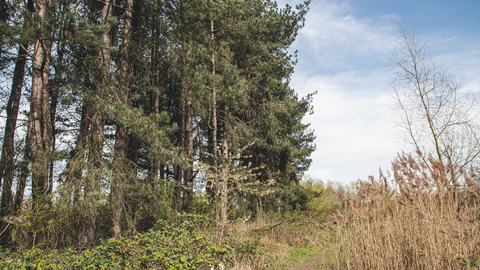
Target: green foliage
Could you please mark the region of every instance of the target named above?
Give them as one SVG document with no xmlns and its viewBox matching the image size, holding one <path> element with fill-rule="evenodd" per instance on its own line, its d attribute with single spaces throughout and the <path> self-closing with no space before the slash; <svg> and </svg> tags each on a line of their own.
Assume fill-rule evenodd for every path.
<svg viewBox="0 0 480 270">
<path fill-rule="evenodd" d="M 63 247 L 75 245 L 77 241 L 76 236 L 76 232 L 79 218 L 78 213 L 78 209 L 58 207 L 46 207 L 37 211 L 24 211 L 21 216 L 15 217 L 7 217 L 12 224 L 10 226 L 10 241 L 5 243 L 3 247 L 14 247 L 19 250 L 34 246 L 41 249 Z"/>
<path fill-rule="evenodd" d="M 25 5 L 40 2 L 14 0 L 9 8 L 8 20 L 0 22 L 5 30 L 0 46 L 3 51 L 0 63 L 6 74 L 13 74 L 13 57 L 9 56 L 23 41 L 31 58 L 33 41 L 41 32 L 51 37 L 53 43 L 51 55 L 48 103 L 54 128 L 52 142 L 55 147 L 46 151 L 45 158 L 36 158 L 40 163 L 30 164 L 28 149 L 15 155 L 15 160 L 24 159 L 13 182 L 19 202 L 26 201 L 15 215 L 24 219 L 24 225 L 11 225 L 4 236 L 12 232 L 1 244 L 22 250 L 29 247 L 64 248 L 108 238 L 112 232 L 112 216 L 120 217 L 121 235 L 132 237 L 138 232 L 147 232 L 160 219 L 169 219 L 179 211 L 211 216 L 218 204 L 219 187 L 223 184 L 223 206 L 228 207 L 231 217 L 251 214 L 255 211 L 288 211 L 306 209 L 309 198 L 299 181 L 311 162 L 309 155 L 315 149 L 313 132 L 302 121 L 304 114 L 312 112 L 311 95 L 300 99 L 288 85 L 296 58 L 287 51 L 304 22 L 309 2 L 293 7 L 279 8 L 275 1 L 251 0 L 231 0 L 218 2 L 207 0 L 185 1 L 134 1 L 128 55 L 121 52 L 127 38 L 126 1 L 118 1 L 106 20 L 102 10 L 109 1 L 52 0 L 52 20 L 40 29 L 24 21 L 30 13 Z M 48 193 L 41 202 L 23 195 L 26 186 L 32 185 L 29 175 L 46 173 Z M 213 143 L 227 142 L 228 156 L 215 165 L 212 158 Z M 213 138 L 213 93 L 215 89 L 217 137 Z M 216 191 L 201 193 L 207 181 L 217 185 Z M 234 151 L 254 140 L 256 144 L 240 153 Z M 16 139 L 19 151 L 31 138 Z M 198 160 L 203 169 L 191 171 L 193 160 Z M 123 261 L 111 260 L 106 258 L 120 267 L 128 267 Z M 25 91 L 21 100 L 30 101 L 29 91 Z M 51 173 L 45 170 L 48 160 L 52 160 Z M 43 251 L 34 258 L 56 254 Z M 124 135 L 116 137 L 120 127 L 125 128 Z M 31 78 L 21 83 L 28 89 Z M 37 212 L 32 211 L 32 204 L 40 205 Z M 111 34 L 111 41 L 106 44 L 107 34 Z M 117 142 L 123 142 L 123 146 L 116 149 Z M 123 59 L 129 62 L 123 70 Z M 272 189 L 273 179 L 279 184 Z M 97 247 L 98 256 L 105 256 Z M 111 215 L 117 209 L 121 214 Z M 78 256 L 86 255 L 76 250 Z"/>
<path fill-rule="evenodd" d="M 205 194 L 196 193 L 194 196 L 193 213 L 207 216 L 211 214 L 212 212 L 212 207 L 210 203 L 208 195 L 204 193 Z"/>
<path fill-rule="evenodd" d="M 265 166 L 253 167 L 251 163 L 245 166 L 241 166 L 239 161 L 245 157 L 244 152 L 256 143 L 253 141 L 234 152 L 231 156 L 225 157 L 220 157 L 219 164 L 215 166 L 196 161 L 196 169 L 202 177 L 203 185 L 207 185 L 208 182 L 212 183 L 211 188 L 216 195 L 214 203 L 217 209 L 224 207 L 228 210 L 226 215 L 233 215 L 241 204 L 238 194 L 248 194 L 260 198 L 275 192 L 275 189 L 271 187 L 275 184 L 275 179 L 270 179 L 266 181 L 255 180 L 262 173 L 258 172 Z M 228 202 L 223 202 L 228 205 L 222 205 L 221 196 L 223 183 L 226 185 L 225 191 Z M 204 211 L 207 208 L 203 207 Z"/>
<path fill-rule="evenodd" d="M 463 265 L 468 266 L 473 270 L 474 269 L 478 269 L 479 264 L 479 260 L 473 258 L 473 259 L 461 256 L 457 258 Z"/>
<path fill-rule="evenodd" d="M 234 257 L 241 259 L 251 259 L 257 256 L 261 249 L 261 244 L 255 240 L 235 241 L 227 237 L 223 238 L 220 242 L 198 229 L 209 224 L 208 220 L 194 217 L 188 217 L 177 223 L 170 223 L 161 219 L 155 226 L 156 230 L 151 230 L 145 233 L 135 235 L 132 239 L 109 239 L 94 248 L 86 249 L 74 249 L 68 248 L 62 251 L 52 250 L 47 251 L 36 248 L 26 250 L 20 253 L 9 253 L 4 249 L 0 255 L 0 268 L 5 269 L 173 269 L 204 269 L 221 262 L 228 266 Z"/>
<path fill-rule="evenodd" d="M 308 198 L 307 209 L 317 214 L 325 216 L 333 211 L 337 210 L 342 208 L 342 204 L 345 198 L 347 190 L 349 190 L 349 188 L 340 184 L 331 182 L 326 183 L 322 181 L 314 179 L 310 177 L 306 177 L 304 181 L 300 185 L 305 188 Z"/>
<path fill-rule="evenodd" d="M 275 193 L 268 196 L 262 202 L 265 212 L 275 211 L 278 212 L 287 213 L 295 211 L 307 210 L 307 206 L 309 199 L 305 189 L 301 185 L 294 183 L 281 183 L 275 186 L 276 190 Z"/>
</svg>

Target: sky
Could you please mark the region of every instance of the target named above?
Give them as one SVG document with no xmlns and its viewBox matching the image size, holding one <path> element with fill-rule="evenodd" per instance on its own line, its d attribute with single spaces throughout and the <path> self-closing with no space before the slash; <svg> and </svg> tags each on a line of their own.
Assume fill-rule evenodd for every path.
<svg viewBox="0 0 480 270">
<path fill-rule="evenodd" d="M 314 114 L 304 117 L 304 123 L 311 123 L 311 128 L 315 130 L 316 140 L 316 150 L 311 157 L 313 161 L 309 170 L 306 174 L 320 180 L 347 183 L 360 179 L 366 180 L 370 174 L 378 177 L 380 166 L 384 172 L 390 169 L 392 161 L 400 151 L 410 152 L 414 150 L 400 138 L 401 131 L 394 124 L 395 113 L 389 105 L 392 101 L 389 95 L 388 81 L 392 76 L 387 57 L 395 45 L 399 26 L 416 33 L 434 56 L 436 61 L 465 78 L 464 88 L 473 91 L 480 91 L 480 1 L 476 0 L 447 1 L 443 0 L 404 0 L 400 1 L 382 0 L 312 0 L 304 28 L 300 30 L 297 40 L 290 46 L 289 52 L 298 51 L 297 57 L 298 61 L 290 85 L 302 97 L 315 91 L 319 93 L 313 99 Z M 299 4 L 300 0 L 277 0 L 279 6 Z"/>
</svg>

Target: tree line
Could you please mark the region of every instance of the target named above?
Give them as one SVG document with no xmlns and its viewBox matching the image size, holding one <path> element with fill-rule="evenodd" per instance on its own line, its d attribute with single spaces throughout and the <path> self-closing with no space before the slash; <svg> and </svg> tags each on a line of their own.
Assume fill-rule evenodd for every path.
<svg viewBox="0 0 480 270">
<path fill-rule="evenodd" d="M 279 8 L 275 1 L 263 0 L 26 0 L 1 0 L 0 5 L 0 52 L 3 128 L 3 143 L 0 164 L 1 196 L 1 241 L 3 246 L 13 244 L 22 237 L 31 245 L 58 243 L 65 245 L 91 243 L 102 237 L 121 237 L 132 232 L 148 230 L 160 219 L 165 219 L 181 213 L 210 215 L 224 228 L 228 218 L 260 214 L 264 211 L 283 211 L 302 207 L 307 201 L 298 183 L 312 161 L 308 158 L 315 148 L 313 131 L 301 121 L 305 114 L 312 112 L 311 95 L 300 99 L 289 85 L 296 59 L 287 51 L 304 23 L 309 1 L 292 7 Z"/>
</svg>

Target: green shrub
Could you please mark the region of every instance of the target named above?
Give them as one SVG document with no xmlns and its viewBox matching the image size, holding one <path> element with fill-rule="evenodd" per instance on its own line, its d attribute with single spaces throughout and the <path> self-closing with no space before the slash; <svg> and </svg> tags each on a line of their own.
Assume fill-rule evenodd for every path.
<svg viewBox="0 0 480 270">
<path fill-rule="evenodd" d="M 307 176 L 301 183 L 302 187 L 305 189 L 309 200 L 307 204 L 309 210 L 319 215 L 327 215 L 334 211 L 342 208 L 342 203 L 345 199 L 348 191 L 352 192 L 352 188 L 338 183 L 332 182 L 324 182 Z"/>
<path fill-rule="evenodd" d="M 226 266 L 235 256 L 239 259 L 257 257 L 261 247 L 259 241 L 234 241 L 225 236 L 220 242 L 203 232 L 196 229 L 200 226 L 207 226 L 209 221 L 199 218 L 187 218 L 176 224 L 161 220 L 155 225 L 156 230 L 151 230 L 145 233 L 139 234 L 130 239 L 108 239 L 96 247 L 82 250 L 78 249 L 67 249 L 63 251 L 32 249 L 26 250 L 21 253 L 10 254 L 4 250 L 0 257 L 0 269 L 6 269 L 209 269 L 211 265 L 216 265 L 221 262 Z"/>
</svg>

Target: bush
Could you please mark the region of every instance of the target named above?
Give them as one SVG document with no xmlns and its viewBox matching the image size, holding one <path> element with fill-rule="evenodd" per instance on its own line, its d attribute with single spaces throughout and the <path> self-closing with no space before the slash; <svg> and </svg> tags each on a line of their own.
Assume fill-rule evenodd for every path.
<svg viewBox="0 0 480 270">
<path fill-rule="evenodd" d="M 217 241 L 212 237 L 203 232 L 196 230 L 199 226 L 209 225 L 207 220 L 199 218 L 187 218 L 176 224 L 161 220 L 155 225 L 156 230 L 151 230 L 145 233 L 135 235 L 132 239 L 108 239 L 96 247 L 82 250 L 78 249 L 67 249 L 62 251 L 54 250 L 46 251 L 38 249 L 30 249 L 23 252 L 10 254 L 4 250 L 0 258 L 0 268 L 5 269 L 206 269 L 221 262 L 226 265 L 231 262 L 233 257 L 242 258 L 250 258 L 257 255 L 261 247 L 259 241 L 234 241 L 224 237 L 222 241 Z"/>
<path fill-rule="evenodd" d="M 320 216 L 325 216 L 336 210 L 342 209 L 342 204 L 346 197 L 348 193 L 349 188 L 343 185 L 338 183 L 330 182 L 324 183 L 323 181 L 311 178 L 312 177 L 306 177 L 301 184 L 306 191 L 308 198 L 307 209 L 311 211 Z"/>
</svg>

